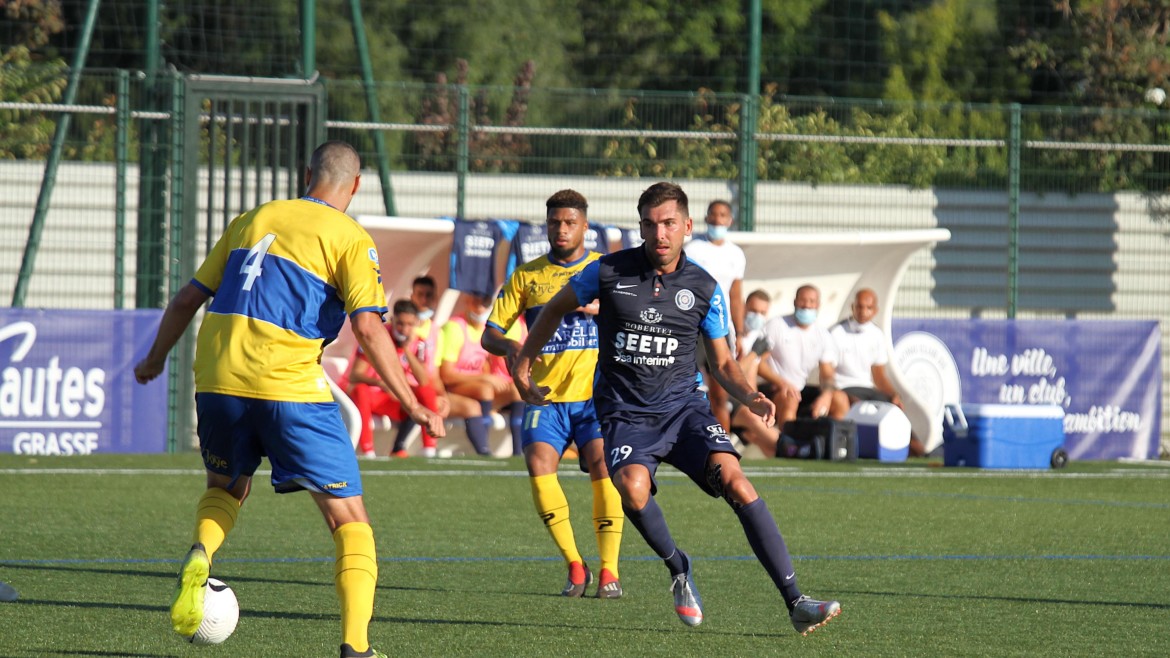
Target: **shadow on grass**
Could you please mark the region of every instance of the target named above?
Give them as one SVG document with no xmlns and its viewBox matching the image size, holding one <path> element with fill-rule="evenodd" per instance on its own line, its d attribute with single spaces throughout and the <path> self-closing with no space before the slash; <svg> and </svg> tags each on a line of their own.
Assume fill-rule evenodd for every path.
<svg viewBox="0 0 1170 658">
<path fill-rule="evenodd" d="M 170 581 L 176 578 L 178 560 L 172 565 L 168 562 L 162 563 L 168 570 L 174 567 L 175 571 L 152 571 L 129 569 L 109 569 L 97 567 L 51 564 L 3 564 L 4 569 L 74 573 L 89 573 L 122 577 L 139 577 L 164 579 Z M 229 584 L 242 583 L 259 583 L 334 588 L 335 584 L 332 579 L 311 581 L 248 576 L 233 570 L 231 563 L 227 568 L 216 571 L 213 575 Z M 471 592 L 477 593 L 483 590 L 477 587 L 461 588 L 445 588 L 399 585 L 392 582 L 378 584 L 378 590 L 448 593 Z M 520 591 L 507 592 L 501 589 L 501 593 L 544 598 L 561 598 L 559 593 Z"/>
<path fill-rule="evenodd" d="M 168 571 L 151 571 L 127 569 L 107 569 L 96 567 L 87 567 L 64 565 L 22 564 L 11 564 L 1 565 L 6 569 L 16 570 L 20 569 L 38 571 L 55 571 L 71 573 L 81 572 L 124 577 L 140 577 L 172 580 L 176 578 L 178 560 L 174 565 L 164 563 Z M 333 589 L 334 585 L 333 580 L 323 581 L 311 581 L 254 577 L 235 573 L 229 568 L 212 574 L 218 578 L 224 573 L 231 574 L 220 579 L 234 583 L 273 583 L 306 586 L 326 586 Z M 380 584 L 379 588 L 387 587 Z M 397 588 L 401 589 L 414 589 L 412 588 Z"/>
<path fill-rule="evenodd" d="M 49 649 L 43 649 L 33 652 L 28 652 L 29 656 L 115 656 L 118 658 L 177 658 L 177 654 L 171 653 L 127 653 L 124 651 L 86 651 L 83 649 L 71 649 L 68 651 L 64 651 Z"/>
<path fill-rule="evenodd" d="M 414 624 L 451 627 L 555 629 L 578 629 L 577 623 L 572 620 L 561 622 L 523 622 L 476 619 L 440 619 L 374 615 L 372 622 L 399 624 Z M 158 605 L 129 604 L 122 602 L 83 602 L 60 600 L 22 599 L 20 605 L 76 608 L 131 610 L 157 613 L 161 616 L 168 612 L 169 606 Z M 240 615 L 241 619 L 258 619 L 335 622 L 339 619 L 338 614 L 241 610 Z M 650 632 L 673 636 L 679 632 L 674 626 L 657 628 L 606 626 L 591 626 L 594 631 L 627 632 Z M 702 629 L 696 632 L 712 635 L 732 637 L 773 638 L 792 638 L 792 633 L 733 632 Z M 100 652 L 87 653 L 82 650 L 73 649 L 67 652 L 51 651 L 47 653 L 58 655 L 94 655 L 151 656 L 155 654 L 132 654 Z M 39 656 L 45 651 L 38 651 Z"/>
<path fill-rule="evenodd" d="M 883 597 L 910 597 L 930 599 L 988 601 L 1069 605 L 1106 606 L 1129 608 L 1139 608 L 1157 610 L 1170 610 L 1170 604 L 1117 601 L 1103 601 L 1060 599 L 1052 598 L 1003 596 L 968 594 L 941 594 L 929 593 L 844 590 L 841 594 L 853 594 Z"/>
</svg>

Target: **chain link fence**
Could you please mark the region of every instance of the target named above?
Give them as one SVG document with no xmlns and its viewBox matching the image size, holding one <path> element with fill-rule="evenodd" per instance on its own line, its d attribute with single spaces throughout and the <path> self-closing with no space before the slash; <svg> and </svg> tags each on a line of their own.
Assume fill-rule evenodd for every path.
<svg viewBox="0 0 1170 658">
<path fill-rule="evenodd" d="M 1170 185 L 1170 137 L 1164 112 L 879 102 L 785 97 L 767 89 L 758 99 L 737 94 L 624 92 L 610 90 L 381 83 L 371 86 L 352 80 L 326 80 L 324 86 L 326 135 L 356 144 L 368 168 L 350 214 L 483 217 L 540 220 L 547 194 L 568 185 L 587 192 L 592 220 L 625 228 L 637 224 L 630 181 L 640 189 L 661 178 L 682 182 L 691 194 L 693 215 L 715 197 L 731 201 L 741 229 L 783 233 L 948 228 L 953 239 L 913 258 L 893 312 L 904 317 L 1159 319 L 1165 336 L 1170 323 L 1170 227 L 1166 192 Z M 11 98 L 0 102 L 0 286 L 16 306 L 114 309 L 159 304 L 174 287 L 174 272 L 189 268 L 204 248 L 184 253 L 172 238 L 184 222 L 181 203 L 228 212 L 210 184 L 210 157 L 229 168 L 247 162 L 262 167 L 273 144 L 251 138 L 262 121 L 212 133 L 216 143 L 179 144 L 178 124 L 184 81 L 175 75 L 154 83 L 128 71 L 87 72 L 71 107 Z M 291 197 L 292 185 L 283 184 L 266 191 Z M 755 116 L 755 132 L 743 128 L 747 111 Z M 54 148 L 60 149 L 59 166 L 49 166 Z M 379 121 L 371 121 L 370 101 L 377 103 Z M 1170 372 L 1170 352 L 1164 350 L 1163 373 Z M 210 121 L 210 105 L 193 121 Z M 273 105 L 267 120 L 284 121 Z M 56 133 L 68 116 L 68 131 Z"/>
</svg>

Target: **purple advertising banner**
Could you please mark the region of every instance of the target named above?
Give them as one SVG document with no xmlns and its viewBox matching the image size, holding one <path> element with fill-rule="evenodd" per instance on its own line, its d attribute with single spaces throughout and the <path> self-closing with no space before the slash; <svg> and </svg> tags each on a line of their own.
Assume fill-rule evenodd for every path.
<svg viewBox="0 0 1170 658">
<path fill-rule="evenodd" d="M 900 369 L 905 359 L 931 362 L 931 370 L 938 369 L 939 394 L 948 398 L 942 403 L 1046 405 L 1059 404 L 1064 410 L 1065 448 L 1071 459 L 1108 460 L 1123 458 L 1157 459 L 1159 449 L 1162 394 L 1160 331 L 1156 321 L 1016 320 L 927 320 L 893 319 L 894 352 Z"/>
<path fill-rule="evenodd" d="M 166 451 L 167 389 L 165 375 L 144 386 L 134 382 L 133 366 L 148 350 L 161 317 L 162 310 L 100 311 L 71 311 L 0 308 L 0 452 L 27 455 L 79 455 L 99 453 L 157 453 Z"/>
</svg>

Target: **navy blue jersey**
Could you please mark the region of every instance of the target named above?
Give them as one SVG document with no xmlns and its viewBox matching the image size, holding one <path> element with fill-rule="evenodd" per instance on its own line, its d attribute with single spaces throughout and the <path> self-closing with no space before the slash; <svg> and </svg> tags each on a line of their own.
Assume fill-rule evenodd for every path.
<svg viewBox="0 0 1170 658">
<path fill-rule="evenodd" d="M 511 270 L 548 253 L 550 249 L 547 236 L 547 229 L 545 225 L 521 223 L 511 241 L 509 266 Z"/>
<path fill-rule="evenodd" d="M 451 253 L 450 278 L 449 286 L 453 289 L 486 297 L 494 296 L 498 287 L 495 275 L 495 249 L 503 237 L 503 230 L 497 221 L 486 221 L 456 220 Z"/>
<path fill-rule="evenodd" d="M 584 243 L 587 250 L 597 252 L 603 254 L 609 254 L 609 245 L 607 228 L 603 225 L 594 223 L 589 223 L 584 236 Z"/>
<path fill-rule="evenodd" d="M 589 265 L 569 281 L 580 304 L 597 298 L 601 305 L 595 319 L 598 327 L 599 355 L 594 397 L 599 415 L 651 413 L 655 414 L 687 404 L 697 387 L 696 351 L 702 334 L 716 340 L 729 333 L 725 296 L 711 275 L 683 255 L 676 271 L 660 276 L 649 261 L 642 246 L 610 254 Z"/>
</svg>

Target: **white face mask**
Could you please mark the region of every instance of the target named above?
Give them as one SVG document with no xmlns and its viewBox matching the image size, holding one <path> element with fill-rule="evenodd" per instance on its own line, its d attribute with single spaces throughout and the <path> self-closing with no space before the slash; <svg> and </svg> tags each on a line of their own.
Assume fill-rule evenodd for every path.
<svg viewBox="0 0 1170 658">
<path fill-rule="evenodd" d="M 717 241 L 724 240 L 727 236 L 729 230 L 729 226 L 715 225 L 708 225 L 707 230 L 707 236 L 710 240 Z"/>
<path fill-rule="evenodd" d="M 400 346 L 405 344 L 408 338 L 408 336 L 400 333 L 396 330 L 392 328 L 391 333 L 393 339 L 396 345 Z"/>
<path fill-rule="evenodd" d="M 468 313 L 468 317 L 473 323 L 478 324 L 485 324 L 490 316 L 491 312 L 489 308 L 483 312 L 478 314 L 474 313 Z"/>
<path fill-rule="evenodd" d="M 797 323 L 803 326 L 807 326 L 811 325 L 816 321 L 817 315 L 817 309 L 807 308 L 797 308 L 794 315 Z"/>
<path fill-rule="evenodd" d="M 758 331 L 764 326 L 766 318 L 762 314 L 755 312 L 749 312 L 745 314 L 744 323 L 745 328 L 749 331 Z"/>
<path fill-rule="evenodd" d="M 431 319 L 434 315 L 434 309 L 421 309 L 418 314 L 420 321 L 426 321 Z"/>
</svg>

